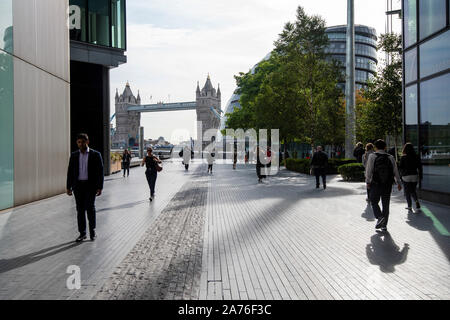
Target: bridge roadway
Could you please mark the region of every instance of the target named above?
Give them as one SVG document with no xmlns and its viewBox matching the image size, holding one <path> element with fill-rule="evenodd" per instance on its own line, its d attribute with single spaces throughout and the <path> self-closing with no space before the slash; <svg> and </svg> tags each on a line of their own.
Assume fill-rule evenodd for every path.
<svg viewBox="0 0 450 320">
<path fill-rule="evenodd" d="M 127 110 L 129 111 L 146 112 L 152 112 L 171 111 L 194 110 L 196 110 L 196 102 L 194 101 L 192 102 L 167 103 L 154 104 L 142 105 L 127 105 Z"/>
</svg>

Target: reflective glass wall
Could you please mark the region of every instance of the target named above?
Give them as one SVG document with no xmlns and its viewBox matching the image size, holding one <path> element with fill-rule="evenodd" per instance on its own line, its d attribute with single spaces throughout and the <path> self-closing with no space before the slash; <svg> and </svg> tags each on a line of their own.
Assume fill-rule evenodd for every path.
<svg viewBox="0 0 450 320">
<path fill-rule="evenodd" d="M 13 206 L 14 196 L 13 198 L 14 168 L 14 96 L 13 92 L 14 88 L 13 65 L 13 38 L 12 15 L 12 0 L 2 0 L 0 3 L 0 138 L 0 166 L 0 210 Z"/>
<path fill-rule="evenodd" d="M 413 143 L 420 153 L 424 169 L 424 177 L 420 187 L 424 190 L 450 193 L 450 34 L 449 17 L 450 5 L 449 0 L 403 0 L 403 27 L 404 95 L 404 141 Z"/>
<path fill-rule="evenodd" d="M 87 42 L 92 44 L 122 49 L 126 49 L 126 0 L 70 0 L 70 39 L 76 41 Z"/>
</svg>

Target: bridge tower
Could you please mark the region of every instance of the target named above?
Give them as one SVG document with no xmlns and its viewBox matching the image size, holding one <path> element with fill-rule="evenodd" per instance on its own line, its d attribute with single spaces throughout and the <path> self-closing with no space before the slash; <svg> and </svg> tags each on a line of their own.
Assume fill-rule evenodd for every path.
<svg viewBox="0 0 450 320">
<path fill-rule="evenodd" d="M 221 112 L 221 94 L 220 90 L 219 85 L 217 91 L 213 86 L 209 74 L 208 75 L 205 84 L 200 91 L 199 83 L 197 83 L 196 98 L 196 105 L 197 121 L 202 121 L 202 134 L 209 129 L 218 129 L 220 124 L 220 119 L 215 115 L 211 109 L 212 106 L 216 111 L 219 115 Z M 203 144 L 202 149 L 211 142 L 209 141 L 204 141 Z M 200 138 L 201 137 L 197 137 L 199 142 Z"/>
<path fill-rule="evenodd" d="M 128 148 L 132 146 L 138 145 L 140 121 L 140 112 L 132 111 L 128 111 L 127 108 L 130 105 L 141 105 L 141 100 L 139 92 L 136 98 L 131 90 L 129 83 L 127 82 L 123 92 L 120 97 L 116 88 L 115 103 L 116 132 L 112 140 L 112 144 L 113 148 L 121 147 Z"/>
</svg>

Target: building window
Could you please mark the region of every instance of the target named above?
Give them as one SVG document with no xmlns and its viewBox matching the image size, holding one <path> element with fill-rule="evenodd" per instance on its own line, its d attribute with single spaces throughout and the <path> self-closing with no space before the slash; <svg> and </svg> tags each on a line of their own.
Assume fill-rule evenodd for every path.
<svg viewBox="0 0 450 320">
<path fill-rule="evenodd" d="M 0 154 L 0 210 L 14 206 L 14 200 L 13 193 L 14 187 L 14 92 L 13 55 L 13 39 L 12 35 L 13 31 L 12 23 L 12 0 L 2 0 L 0 3 L 0 132 L 2 151 Z"/>
<path fill-rule="evenodd" d="M 87 25 L 86 20 L 87 0 L 70 0 L 69 15 L 70 15 L 69 19 L 70 39 L 73 40 L 87 42 Z"/>
<path fill-rule="evenodd" d="M 125 42 L 125 0 L 112 0 L 111 13 L 112 23 L 111 27 L 112 39 L 112 46 L 116 48 L 126 49 Z"/>
<path fill-rule="evenodd" d="M 450 68 L 450 32 L 448 31 L 430 40 L 429 40 L 420 46 L 420 74 L 421 78 L 425 77 L 443 70 Z"/>
<path fill-rule="evenodd" d="M 405 47 L 408 47 L 413 44 L 417 42 L 417 31 L 416 27 L 417 23 L 416 6 L 416 0 L 404 0 L 404 42 Z"/>
<path fill-rule="evenodd" d="M 405 83 L 408 83 L 417 80 L 417 49 L 415 48 L 406 52 L 405 53 L 405 63 L 404 61 L 405 69 Z"/>
<path fill-rule="evenodd" d="M 72 40 L 91 43 L 98 45 L 112 47 L 122 49 L 126 49 L 126 35 L 125 0 L 70 0 L 69 18 L 70 38 Z"/>
<path fill-rule="evenodd" d="M 109 8 L 110 2 L 109 0 L 96 0 L 94 1 L 89 1 L 89 42 L 95 44 L 109 46 L 110 44 L 109 38 L 110 34 Z"/>
<path fill-rule="evenodd" d="M 422 39 L 441 29 L 445 27 L 446 23 L 446 0 L 420 0 L 419 3 L 420 35 L 420 39 Z"/>
<path fill-rule="evenodd" d="M 450 100 L 450 73 L 425 81 L 420 84 L 420 105 L 421 123 L 420 127 L 421 155 L 424 168 L 424 178 L 422 184 L 423 189 L 447 192 L 450 190 L 450 109 L 448 103 Z"/>
<path fill-rule="evenodd" d="M 418 116 L 417 85 L 413 85 L 405 88 L 405 130 L 406 142 L 411 142 L 414 146 L 418 147 L 418 129 L 417 131 L 418 123 Z"/>
</svg>

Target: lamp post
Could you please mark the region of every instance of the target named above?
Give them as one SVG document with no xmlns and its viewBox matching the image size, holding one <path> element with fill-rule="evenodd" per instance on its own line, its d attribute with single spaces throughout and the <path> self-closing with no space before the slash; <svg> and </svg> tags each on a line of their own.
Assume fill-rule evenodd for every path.
<svg viewBox="0 0 450 320">
<path fill-rule="evenodd" d="M 345 158 L 353 158 L 353 148 L 356 142 L 355 131 L 355 124 L 356 120 L 355 111 L 355 59 L 354 48 L 355 44 L 354 37 L 354 0 L 347 0 L 347 18 L 346 41 L 346 85 L 345 89 L 346 103 L 346 113 L 345 136 Z"/>
</svg>

